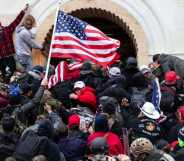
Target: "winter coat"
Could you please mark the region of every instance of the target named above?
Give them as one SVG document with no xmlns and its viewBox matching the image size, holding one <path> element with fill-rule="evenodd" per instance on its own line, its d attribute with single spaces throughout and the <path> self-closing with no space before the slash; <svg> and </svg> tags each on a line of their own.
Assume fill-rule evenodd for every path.
<svg viewBox="0 0 184 161">
<path fill-rule="evenodd" d="M 179 123 L 174 126 L 172 126 L 172 129 L 171 127 L 167 134 L 167 139 L 169 143 L 170 141 L 170 143 L 176 140 L 177 140 L 179 131 L 184 125 L 184 124 L 180 123 Z"/>
<path fill-rule="evenodd" d="M 103 96 L 107 96 L 116 98 L 118 101 L 119 102 L 121 102 L 122 98 L 126 98 L 129 99 L 130 97 L 129 93 L 124 89 L 120 86 L 118 85 L 114 85 L 112 86 L 107 88 L 102 92 L 98 94 L 98 98 L 102 97 Z"/>
<path fill-rule="evenodd" d="M 16 28 L 15 43 L 16 54 L 20 56 L 26 55 L 31 56 L 32 50 L 32 48 L 36 48 L 40 49 L 41 47 L 41 46 L 37 44 L 34 40 L 35 37 L 31 31 L 27 29 L 23 26 Z"/>
<path fill-rule="evenodd" d="M 97 131 L 99 132 L 94 132 L 93 134 L 89 135 L 87 143 L 89 147 L 90 147 L 90 146 L 93 141 L 94 140 L 98 137 L 105 137 L 107 141 L 107 143 L 109 147 L 109 155 L 114 155 L 123 154 L 124 150 L 124 149 L 118 136 L 115 134 L 111 132 L 106 132 L 108 133 Z"/>
<path fill-rule="evenodd" d="M 69 79 L 68 81 L 64 81 L 59 83 L 51 88 L 51 92 L 54 97 L 55 98 L 61 101 L 63 105 L 67 108 L 69 108 L 71 106 L 71 102 L 69 98 L 69 94 L 72 93 L 73 89 L 72 83 Z"/>
<path fill-rule="evenodd" d="M 18 24 L 20 23 L 25 13 L 24 11 L 21 11 L 19 15 L 17 17 L 11 24 L 6 27 L 3 28 L 2 33 L 0 33 L 0 58 L 9 57 L 7 56 L 12 56 L 15 52 L 13 41 L 13 33 Z"/>
<path fill-rule="evenodd" d="M 12 155 L 15 151 L 17 144 L 19 140 L 18 136 L 15 133 L 11 132 L 9 133 L 0 133 L 0 158 L 2 161 L 6 159 L 4 158 L 6 158 Z"/>
<path fill-rule="evenodd" d="M 86 86 L 89 86 L 97 90 L 99 88 L 101 88 L 103 81 L 104 78 L 102 76 L 98 76 L 98 75 L 92 72 L 91 73 L 83 75 L 79 75 L 81 76 L 77 79 L 80 80 L 84 82 Z"/>
<path fill-rule="evenodd" d="M 95 90 L 92 88 L 87 86 L 83 88 L 78 96 L 77 102 L 78 101 L 80 102 L 78 103 L 88 107 L 94 112 L 96 111 L 96 99 Z"/>
<path fill-rule="evenodd" d="M 64 138 L 60 139 L 59 143 L 58 144 L 60 150 L 64 155 L 66 159 L 66 161 L 74 161 L 83 160 L 86 150 L 86 146 L 87 146 L 86 140 L 83 136 L 83 134 L 79 131 L 72 131 L 72 134 L 70 135 L 66 138 Z"/>
<path fill-rule="evenodd" d="M 24 123 L 28 120 L 27 119 L 26 115 L 32 110 L 36 108 L 38 104 L 39 104 L 44 92 L 44 87 L 42 86 L 41 85 L 39 89 L 36 93 L 33 99 L 32 99 L 26 103 L 19 107 L 15 109 L 15 114 L 20 121 Z"/>
<path fill-rule="evenodd" d="M 102 84 L 101 88 L 98 89 L 98 93 L 105 91 L 106 89 L 112 87 L 117 86 L 123 88 L 126 86 L 126 80 L 124 75 L 119 75 L 121 76 L 114 77 L 107 79 L 107 81 L 103 84 Z"/>
<path fill-rule="evenodd" d="M 48 156 L 47 160 L 50 161 L 64 161 L 65 159 L 66 158 L 61 158 L 63 157 L 60 157 L 64 155 L 59 151 L 59 148 L 56 143 L 55 143 L 51 141 L 50 140 L 50 144 L 48 148 Z"/>
<path fill-rule="evenodd" d="M 183 78 L 184 78 L 184 60 L 181 59 L 175 56 L 173 56 L 165 54 L 161 54 L 159 58 L 159 62 L 161 66 L 164 73 L 165 73 L 170 70 L 174 70 L 177 74 Z"/>
<path fill-rule="evenodd" d="M 135 74 L 139 72 L 138 68 L 136 67 L 132 68 L 128 69 L 130 68 L 125 68 L 123 72 L 124 75 L 126 79 L 127 85 L 127 87 L 129 87 L 133 86 L 134 82 L 134 79 L 133 78 Z"/>
</svg>

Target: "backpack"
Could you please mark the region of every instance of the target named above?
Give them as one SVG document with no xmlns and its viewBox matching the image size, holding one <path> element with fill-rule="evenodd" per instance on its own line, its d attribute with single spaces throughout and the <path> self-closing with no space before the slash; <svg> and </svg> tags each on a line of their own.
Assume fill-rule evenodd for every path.
<svg viewBox="0 0 184 161">
<path fill-rule="evenodd" d="M 13 155 L 11 154 L 15 153 L 14 152 L 16 148 L 16 140 L 14 139 L 10 136 L 6 136 L 2 134 L 1 133 L 0 144 L 0 160 L 3 161 L 8 157 Z"/>
<path fill-rule="evenodd" d="M 132 92 L 131 96 L 130 100 L 131 98 L 131 103 L 132 107 L 136 108 L 137 106 L 139 108 L 143 106 L 143 105 L 146 101 L 146 94 L 148 93 L 148 89 L 146 88 L 142 88 L 140 89 L 136 87 L 133 87 L 131 88 Z"/>
<path fill-rule="evenodd" d="M 37 155 L 41 154 L 47 156 L 47 149 L 49 146 L 49 141 L 47 137 L 42 136 L 38 136 L 35 132 L 31 131 L 28 131 L 28 132 L 24 134 L 20 141 L 20 142 L 17 147 L 15 153 L 15 158 L 20 161 L 31 161 L 32 158 Z"/>
</svg>

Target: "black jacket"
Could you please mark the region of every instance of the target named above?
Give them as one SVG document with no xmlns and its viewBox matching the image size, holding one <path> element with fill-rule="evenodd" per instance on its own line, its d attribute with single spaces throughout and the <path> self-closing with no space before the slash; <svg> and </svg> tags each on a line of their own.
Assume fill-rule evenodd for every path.
<svg viewBox="0 0 184 161">
<path fill-rule="evenodd" d="M 159 58 L 159 62 L 164 73 L 170 70 L 174 70 L 177 74 L 183 78 L 184 78 L 184 60 L 181 59 L 175 56 L 165 54 L 161 54 Z"/>
<path fill-rule="evenodd" d="M 44 92 L 44 88 L 45 87 L 41 86 L 40 87 L 33 98 L 33 99 L 30 100 L 26 103 L 15 109 L 14 113 L 17 119 L 23 123 L 26 124 L 26 123 L 28 120 L 27 121 L 27 116 L 30 112 L 30 111 L 35 110 L 37 111 L 39 109 L 35 109 L 38 108 L 39 104 Z M 33 116 L 34 114 L 36 115 L 35 111 L 34 111 Z"/>
</svg>

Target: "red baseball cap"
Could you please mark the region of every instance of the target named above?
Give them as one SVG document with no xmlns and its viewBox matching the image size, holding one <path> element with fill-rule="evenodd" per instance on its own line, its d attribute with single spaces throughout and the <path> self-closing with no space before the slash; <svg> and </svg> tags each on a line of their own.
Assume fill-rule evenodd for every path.
<svg viewBox="0 0 184 161">
<path fill-rule="evenodd" d="M 73 127 L 74 126 L 79 126 L 80 124 L 80 117 L 76 114 L 74 114 L 70 116 L 68 120 L 68 124 L 69 128 Z"/>
<path fill-rule="evenodd" d="M 177 75 L 176 72 L 172 71 L 169 71 L 165 73 L 165 78 L 166 84 L 171 85 L 175 84 L 177 79 Z"/>
</svg>

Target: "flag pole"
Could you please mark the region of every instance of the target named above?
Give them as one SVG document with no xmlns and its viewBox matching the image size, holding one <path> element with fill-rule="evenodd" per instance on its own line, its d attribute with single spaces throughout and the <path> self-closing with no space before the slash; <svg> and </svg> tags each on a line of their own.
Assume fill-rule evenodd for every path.
<svg viewBox="0 0 184 161">
<path fill-rule="evenodd" d="M 58 14 L 61 3 L 61 0 L 59 0 L 57 6 L 56 14 L 55 15 L 54 26 L 52 34 L 51 42 L 50 46 L 49 53 L 47 61 L 46 70 L 45 74 L 45 78 L 48 79 L 49 65 L 50 67 L 51 54 L 53 42 L 54 36 L 56 25 Z"/>
</svg>

